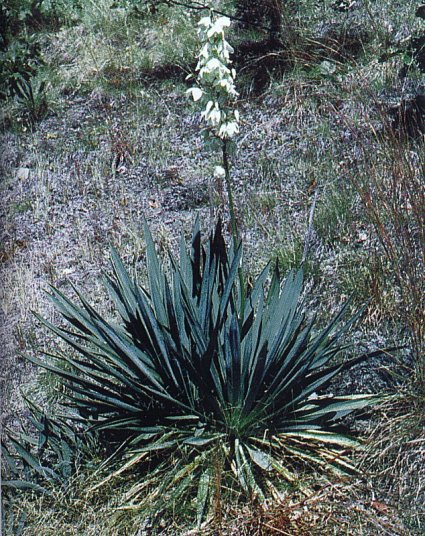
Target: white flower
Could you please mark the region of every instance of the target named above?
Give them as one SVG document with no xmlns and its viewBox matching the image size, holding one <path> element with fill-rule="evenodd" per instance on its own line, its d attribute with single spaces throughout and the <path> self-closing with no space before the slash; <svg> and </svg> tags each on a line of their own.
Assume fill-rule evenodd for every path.
<svg viewBox="0 0 425 536">
<path fill-rule="evenodd" d="M 201 78 L 207 75 L 212 74 L 216 77 L 220 77 L 221 78 L 226 75 L 230 73 L 230 70 L 220 60 L 216 58 L 211 58 L 213 59 L 208 60 L 206 64 L 200 69 L 199 74 Z"/>
<path fill-rule="evenodd" d="M 212 21 L 210 16 L 205 17 L 201 18 L 199 22 L 198 23 L 199 26 L 204 26 L 207 28 L 208 28 L 212 25 Z"/>
<path fill-rule="evenodd" d="M 231 94 L 234 92 L 234 86 L 232 82 L 231 82 L 227 79 L 221 79 L 220 81 L 219 79 L 218 85 L 222 87 L 227 90 L 228 93 Z"/>
<path fill-rule="evenodd" d="M 208 113 L 214 105 L 214 102 L 210 100 L 207 104 L 206 109 L 206 113 Z"/>
<path fill-rule="evenodd" d="M 186 91 L 186 94 L 191 95 L 193 99 L 195 102 L 201 99 L 203 95 L 203 91 L 199 88 L 198 87 L 194 87 L 189 89 Z"/>
<path fill-rule="evenodd" d="M 220 127 L 219 132 L 219 137 L 222 139 L 229 139 L 239 132 L 239 126 L 237 122 L 236 121 L 232 121 L 227 123 L 223 123 Z"/>
<path fill-rule="evenodd" d="M 202 48 L 199 54 L 199 57 L 202 58 L 208 59 L 210 56 L 210 46 L 207 42 Z"/>
<path fill-rule="evenodd" d="M 232 95 L 233 91 L 235 91 L 234 86 L 233 79 L 229 77 L 225 76 L 222 76 L 217 78 L 214 82 L 214 86 L 220 88 L 220 92 L 224 92 L 227 96 L 227 97 Z"/>
<path fill-rule="evenodd" d="M 207 33 L 207 37 L 210 38 L 218 34 L 223 34 L 224 28 L 230 26 L 230 19 L 227 17 L 220 17 L 213 23 Z"/>
<path fill-rule="evenodd" d="M 221 61 L 216 58 L 212 58 L 205 64 L 205 68 L 206 72 L 211 72 L 215 70 L 219 70 L 219 71 L 224 67 L 225 67 Z"/>
<path fill-rule="evenodd" d="M 213 126 L 217 126 L 220 124 L 221 118 L 221 112 L 219 108 L 218 103 L 215 103 L 214 109 L 213 107 L 210 112 L 205 115 L 205 119 Z"/>
<path fill-rule="evenodd" d="M 230 56 L 234 51 L 233 47 L 224 39 L 223 39 L 217 44 L 216 49 L 217 54 L 227 62 L 230 62 Z"/>
<path fill-rule="evenodd" d="M 233 109 L 233 101 L 237 98 L 238 94 L 236 90 L 234 81 L 236 76 L 236 70 L 230 68 L 230 56 L 234 51 L 230 44 L 225 40 L 224 29 L 230 26 L 230 19 L 226 17 L 221 17 L 216 20 L 211 12 L 211 16 L 204 17 L 198 22 L 199 28 L 198 32 L 202 42 L 202 46 L 198 56 L 198 62 L 196 67 L 198 87 L 191 88 L 187 92 L 195 102 L 202 99 L 203 103 L 208 101 L 205 108 L 201 113 L 201 117 L 213 136 L 226 140 L 231 138 L 239 132 L 239 113 Z"/>
<path fill-rule="evenodd" d="M 234 49 L 227 41 L 223 40 L 223 46 L 225 50 L 231 54 L 234 53 Z"/>
<path fill-rule="evenodd" d="M 225 169 L 221 166 L 215 166 L 214 171 L 214 177 L 218 179 L 223 179 L 225 176 Z"/>
</svg>

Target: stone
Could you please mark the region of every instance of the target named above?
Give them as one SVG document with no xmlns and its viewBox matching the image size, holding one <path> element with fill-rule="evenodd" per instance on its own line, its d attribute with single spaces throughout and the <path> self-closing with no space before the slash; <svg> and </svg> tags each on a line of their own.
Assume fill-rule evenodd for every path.
<svg viewBox="0 0 425 536">
<path fill-rule="evenodd" d="M 16 174 L 17 179 L 20 180 L 24 181 L 28 180 L 30 173 L 30 169 L 25 167 L 22 167 L 17 169 Z"/>
</svg>

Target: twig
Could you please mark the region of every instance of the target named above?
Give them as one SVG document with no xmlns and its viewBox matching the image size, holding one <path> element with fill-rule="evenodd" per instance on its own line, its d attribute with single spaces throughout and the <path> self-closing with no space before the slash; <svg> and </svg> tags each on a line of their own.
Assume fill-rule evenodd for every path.
<svg viewBox="0 0 425 536">
<path fill-rule="evenodd" d="M 263 526 L 268 528 L 280 534 L 282 534 L 288 536 L 293 536 L 293 533 L 291 533 L 284 531 L 281 529 L 274 527 L 273 526 L 266 523 L 263 523 Z"/>
<path fill-rule="evenodd" d="M 214 9 L 209 6 L 199 2 L 195 1 L 190 2 L 190 3 L 182 1 L 176 0 L 166 0 L 167 5 L 175 5 L 183 7 L 194 10 L 207 10 L 219 15 L 225 16 L 234 21 L 241 22 L 250 26 L 262 29 L 271 32 L 271 28 L 260 23 L 257 23 L 251 20 L 245 20 L 241 18 L 216 9 Z"/>
<path fill-rule="evenodd" d="M 301 264 L 302 266 L 305 263 L 307 256 L 313 228 L 313 222 L 314 214 L 317 198 L 318 190 L 317 185 L 314 192 L 313 202 L 310 210 L 308 228 L 305 237 L 303 254 Z"/>
</svg>

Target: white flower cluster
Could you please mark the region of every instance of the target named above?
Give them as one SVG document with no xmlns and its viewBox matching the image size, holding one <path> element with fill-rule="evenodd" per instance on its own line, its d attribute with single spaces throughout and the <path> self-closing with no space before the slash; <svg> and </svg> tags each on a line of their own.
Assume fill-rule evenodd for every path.
<svg viewBox="0 0 425 536">
<path fill-rule="evenodd" d="M 224 29 L 230 26 L 230 19 L 226 17 L 221 17 L 214 20 L 213 15 L 201 18 L 198 24 L 199 28 L 198 32 L 203 45 L 198 57 L 198 63 L 196 69 L 198 73 L 198 86 L 189 89 L 187 93 L 196 101 L 205 102 L 205 108 L 200 115 L 214 135 L 223 140 L 229 140 L 239 132 L 239 113 L 231 106 L 231 102 L 238 97 L 234 82 L 236 75 L 235 69 L 228 67 L 233 49 L 225 39 Z"/>
</svg>

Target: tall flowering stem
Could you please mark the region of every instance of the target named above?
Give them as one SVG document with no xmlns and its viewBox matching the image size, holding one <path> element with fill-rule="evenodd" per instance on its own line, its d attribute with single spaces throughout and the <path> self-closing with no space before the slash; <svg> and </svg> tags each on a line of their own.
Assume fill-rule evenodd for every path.
<svg viewBox="0 0 425 536">
<path fill-rule="evenodd" d="M 234 50 L 226 40 L 224 32 L 230 25 L 230 19 L 226 17 L 215 18 L 212 12 L 210 15 L 201 19 L 198 24 L 198 32 L 202 45 L 198 58 L 197 71 L 197 86 L 190 88 L 187 93 L 192 96 L 194 101 L 199 101 L 203 108 L 201 118 L 205 125 L 205 131 L 209 137 L 220 141 L 222 152 L 222 166 L 216 166 L 214 174 L 219 179 L 225 179 L 228 197 L 233 239 L 235 248 L 239 243 L 231 181 L 229 158 L 229 146 L 235 136 L 239 131 L 239 113 L 234 105 L 238 94 L 235 88 L 236 71 L 230 67 L 231 62 L 230 55 Z"/>
<path fill-rule="evenodd" d="M 222 144 L 222 151 L 223 167 L 225 174 L 225 180 L 227 191 L 229 203 L 229 209 L 231 217 L 231 224 L 233 238 L 235 249 L 239 241 L 234 206 L 233 194 L 232 189 L 230 171 L 228 156 L 228 141 L 223 139 Z"/>
<path fill-rule="evenodd" d="M 231 66 L 230 54 L 234 51 L 225 38 L 225 29 L 229 27 L 231 23 L 229 18 L 225 17 L 216 18 L 212 12 L 207 16 L 202 18 L 198 24 L 198 32 L 202 45 L 198 58 L 196 86 L 191 88 L 186 92 L 204 107 L 200 117 L 205 125 L 205 133 L 214 140 L 219 140 L 222 152 L 222 165 L 215 168 L 214 174 L 217 179 L 225 180 L 228 198 L 234 249 L 238 248 L 240 241 L 236 220 L 229 161 L 229 147 L 233 139 L 239 132 L 239 113 L 235 106 L 235 102 L 238 96 L 235 86 L 236 71 Z M 242 267 L 239 267 L 239 278 L 240 286 L 242 319 L 245 306 L 246 294 Z"/>
</svg>

